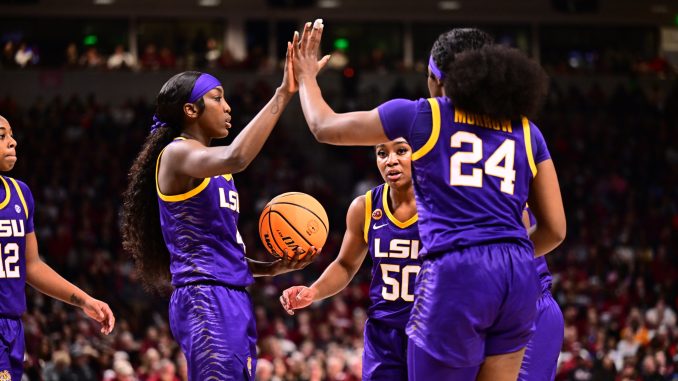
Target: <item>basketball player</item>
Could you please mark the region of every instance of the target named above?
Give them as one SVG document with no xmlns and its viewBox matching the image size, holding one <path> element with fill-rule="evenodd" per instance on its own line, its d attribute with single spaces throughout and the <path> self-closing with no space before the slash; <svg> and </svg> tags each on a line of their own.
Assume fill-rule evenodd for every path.
<svg viewBox="0 0 678 381">
<path fill-rule="evenodd" d="M 6 176 L 0 176 L 0 380 L 22 380 L 25 344 L 23 327 L 21 317 L 26 308 L 25 287 L 26 282 L 39 291 L 56 299 L 81 308 L 86 315 L 102 324 L 101 333 L 108 335 L 114 327 L 115 321 L 114 315 L 107 304 L 92 297 L 63 278 L 40 259 L 33 221 L 34 209 L 34 201 L 30 190 L 25 183 Z M 17 143 L 13 136 L 13 132 L 8 120 L 0 115 L 0 171 L 5 172 L 10 171 L 17 161 L 16 150 Z"/>
<path fill-rule="evenodd" d="M 518 380 L 523 381 L 541 381 L 554 380 L 557 368 L 557 362 L 564 336 L 564 320 L 561 309 L 551 294 L 552 276 L 548 268 L 546 260 L 543 256 L 534 259 L 534 264 L 540 280 L 540 295 L 537 301 L 537 313 L 535 323 L 535 332 L 532 338 L 527 344 L 520 370 Z M 448 54 L 433 54 L 437 60 L 429 65 L 427 86 L 431 97 L 440 97 L 444 95 L 444 84 L 436 67 L 448 67 L 453 57 Z M 528 208 L 524 209 L 523 216 L 523 224 L 530 234 L 535 230 L 536 220 Z M 433 49 L 440 52 L 442 43 L 438 43 Z"/>
<path fill-rule="evenodd" d="M 253 283 L 253 276 L 274 275 L 304 267 L 314 259 L 315 249 L 299 261 L 300 251 L 288 259 L 288 253 L 276 253 L 285 258 L 272 262 L 257 262 L 246 257 L 244 244 L 237 228 L 240 205 L 232 174 L 244 170 L 259 152 L 287 104 L 298 89 L 290 70 L 291 48 L 289 42 L 282 84 L 271 99 L 229 146 L 209 147 L 212 139 L 226 137 L 231 127 L 230 107 L 224 98 L 224 90 L 218 80 L 209 74 L 189 71 L 178 74 L 167 81 L 158 94 L 155 123 L 130 171 L 130 182 L 124 196 L 123 219 L 124 247 L 133 254 L 143 280 L 149 285 L 162 285 L 170 279 L 174 288 L 169 305 L 170 327 L 187 359 L 190 380 L 235 380 L 254 379 L 256 366 L 256 332 L 252 303 L 246 287 Z"/>
<path fill-rule="evenodd" d="M 516 50 L 494 45 L 490 36 L 478 29 L 455 29 L 440 36 L 434 45 L 429 62 L 433 72 L 443 83 L 443 96 L 415 101 L 400 99 L 390 101 L 370 111 L 336 114 L 324 100 L 315 77 L 328 56 L 318 62 L 316 57 L 323 27 L 321 22 L 305 26 L 302 37 L 294 36 L 293 70 L 300 87 L 302 109 L 311 131 L 318 141 L 339 145 L 373 145 L 401 136 L 412 145 L 413 168 L 423 263 L 415 287 L 415 300 L 407 330 L 411 342 L 408 346 L 408 371 L 410 380 L 452 379 L 457 380 L 516 380 L 526 346 L 533 334 L 539 283 L 532 258 L 551 252 L 565 237 L 565 219 L 556 172 L 541 132 L 528 118 L 535 115 L 546 91 L 547 79 L 541 67 Z M 520 219 L 528 200 L 539 224 L 529 238 Z M 452 57 L 447 67 L 438 67 L 442 55 Z"/>
<path fill-rule="evenodd" d="M 363 380 L 368 381 L 380 380 L 407 381 L 407 338 L 405 330 L 414 298 L 413 291 L 415 278 L 420 268 L 418 254 L 420 246 L 416 208 L 411 173 L 411 147 L 402 137 L 375 147 L 377 165 L 385 183 L 354 199 L 348 210 L 346 218 L 347 229 L 337 258 L 330 264 L 317 281 L 309 287 L 295 286 L 283 291 L 280 302 L 291 315 L 293 310 L 306 307 L 313 302 L 335 295 L 346 287 L 361 266 L 368 251 L 372 260 L 372 280 L 370 288 L 371 305 L 368 310 L 368 319 L 364 328 Z"/>
<path fill-rule="evenodd" d="M 537 315 L 535 323 L 535 333 L 527 345 L 518 378 L 519 381 L 554 381 L 556 373 L 558 360 L 564 337 L 564 319 L 561 309 L 551 294 L 552 276 L 548 268 L 546 258 L 542 256 L 534 259 L 535 266 L 540 279 L 541 291 L 537 304 Z M 529 232 L 535 231 L 537 221 L 528 206 L 523 214 L 523 221 Z"/>
</svg>

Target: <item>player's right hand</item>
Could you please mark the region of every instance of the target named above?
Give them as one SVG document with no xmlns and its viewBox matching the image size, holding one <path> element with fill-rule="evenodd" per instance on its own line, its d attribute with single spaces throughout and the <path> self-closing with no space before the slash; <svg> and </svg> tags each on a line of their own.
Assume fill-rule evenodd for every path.
<svg viewBox="0 0 678 381">
<path fill-rule="evenodd" d="M 317 289 L 304 286 L 293 286 L 283 291 L 282 295 L 280 297 L 281 304 L 288 314 L 294 315 L 294 310 L 304 308 L 310 305 L 313 301 L 318 292 Z"/>
</svg>

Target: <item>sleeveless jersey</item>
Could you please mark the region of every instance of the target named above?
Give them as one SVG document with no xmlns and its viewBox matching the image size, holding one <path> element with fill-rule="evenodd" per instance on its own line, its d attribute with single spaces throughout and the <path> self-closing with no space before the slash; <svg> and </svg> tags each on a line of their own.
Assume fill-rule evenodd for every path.
<svg viewBox="0 0 678 381">
<path fill-rule="evenodd" d="M 365 198 L 366 208 L 364 232 L 368 250 L 373 262 L 370 290 L 371 305 L 368 310 L 368 318 L 377 320 L 395 328 L 404 329 L 408 321 L 414 298 L 414 281 L 419 271 L 421 262 L 418 256 L 420 245 L 416 214 L 408 220 L 403 222 L 397 220 L 390 210 L 388 203 L 389 187 L 386 183 L 367 191 Z"/>
<path fill-rule="evenodd" d="M 530 184 L 537 171 L 536 164 L 551 158 L 539 129 L 525 118 L 519 121 L 495 120 L 455 108 L 447 97 L 413 101 L 398 99 L 383 103 L 378 109 L 384 130 L 389 139 L 403 137 L 409 141 L 413 149 L 413 179 L 419 217 L 419 228 L 424 249 L 421 254 L 446 252 L 472 246 L 501 242 L 514 242 L 525 246 L 532 247 L 521 219 L 526 203 Z"/>
<path fill-rule="evenodd" d="M 25 289 L 26 279 L 26 235 L 34 231 L 33 219 L 34 209 L 34 202 L 31 192 L 25 183 L 6 176 L 0 176 L 0 308 L 0 317 L 20 317 L 26 309 Z"/>
<path fill-rule="evenodd" d="M 239 213 L 239 198 L 232 176 L 228 174 L 206 178 L 195 188 L 188 192 L 178 195 L 165 195 L 160 192 L 157 181 L 158 171 L 163 149 L 158 158 L 156 165 L 156 184 L 163 237 L 170 254 L 170 267 L 172 278 L 172 284 L 176 287 L 197 283 L 217 283 L 237 287 L 245 287 L 253 283 L 253 278 L 245 258 L 245 246 L 237 228 Z"/>
</svg>

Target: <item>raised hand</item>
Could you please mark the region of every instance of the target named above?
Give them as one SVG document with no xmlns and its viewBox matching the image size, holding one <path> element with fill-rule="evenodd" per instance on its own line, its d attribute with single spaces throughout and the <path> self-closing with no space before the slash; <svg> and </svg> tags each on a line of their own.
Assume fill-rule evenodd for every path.
<svg viewBox="0 0 678 381">
<path fill-rule="evenodd" d="M 294 315 L 294 310 L 304 308 L 310 305 L 314 300 L 315 295 L 316 297 L 318 290 L 304 286 L 293 286 L 283 291 L 282 295 L 280 297 L 281 304 L 288 314 Z"/>
<path fill-rule="evenodd" d="M 293 94 L 297 92 L 299 88 L 298 83 L 295 78 L 293 70 L 293 58 L 294 50 L 291 42 L 288 41 L 284 67 L 283 78 L 282 82 L 281 87 L 282 88 L 291 94 Z"/>
<path fill-rule="evenodd" d="M 324 26 L 321 19 L 316 19 L 314 23 L 308 22 L 305 25 L 301 37 L 298 32 L 295 32 L 292 43 L 293 49 L 293 70 L 296 80 L 300 82 L 308 78 L 314 78 L 322 68 L 326 65 L 330 58 L 329 54 L 319 60 L 317 59 Z"/>
</svg>

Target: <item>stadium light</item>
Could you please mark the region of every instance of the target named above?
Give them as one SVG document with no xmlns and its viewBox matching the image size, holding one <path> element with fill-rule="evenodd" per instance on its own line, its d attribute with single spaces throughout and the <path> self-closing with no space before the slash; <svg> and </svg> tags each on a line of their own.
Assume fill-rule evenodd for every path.
<svg viewBox="0 0 678 381">
<path fill-rule="evenodd" d="M 318 8 L 338 8 L 341 4 L 339 0 L 319 0 L 317 4 Z"/>
<path fill-rule="evenodd" d="M 221 0 L 198 0 L 198 5 L 204 7 L 215 7 L 220 5 L 221 4 Z"/>
<path fill-rule="evenodd" d="M 446 0 L 444 1 L 439 1 L 438 6 L 441 10 L 451 11 L 455 10 L 459 10 L 461 7 L 461 3 L 458 1 L 450 0 Z"/>
</svg>

